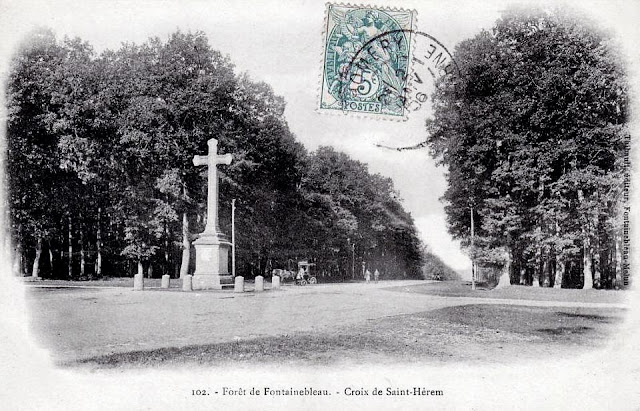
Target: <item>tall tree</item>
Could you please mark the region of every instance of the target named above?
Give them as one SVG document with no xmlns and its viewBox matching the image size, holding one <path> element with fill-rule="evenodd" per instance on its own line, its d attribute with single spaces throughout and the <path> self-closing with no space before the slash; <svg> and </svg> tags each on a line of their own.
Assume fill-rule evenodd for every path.
<svg viewBox="0 0 640 411">
<path fill-rule="evenodd" d="M 514 271 L 531 274 L 534 283 L 546 286 L 562 281 L 567 262 L 574 261 L 583 267 L 584 287 L 600 285 L 606 257 L 615 246 L 611 233 L 615 233 L 621 183 L 619 159 L 623 157 L 623 143 L 627 135 L 627 85 L 622 63 L 609 35 L 599 30 L 585 18 L 559 9 L 511 8 L 504 13 L 491 32 L 485 31 L 459 44 L 454 55 L 461 72 L 460 77 L 444 77 L 434 96 L 435 112 L 427 127 L 432 154 L 448 167 L 448 189 L 444 196 L 451 232 L 469 245 L 468 206 L 472 201 L 479 211 L 477 225 L 484 249 L 476 250 L 487 263 L 511 266 Z M 507 253 L 496 252 L 500 247 L 506 247 Z"/>
</svg>

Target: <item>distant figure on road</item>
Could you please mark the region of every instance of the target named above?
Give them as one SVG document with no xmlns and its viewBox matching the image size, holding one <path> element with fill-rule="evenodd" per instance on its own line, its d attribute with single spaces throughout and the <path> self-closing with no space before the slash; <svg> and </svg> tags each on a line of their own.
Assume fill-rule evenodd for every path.
<svg viewBox="0 0 640 411">
<path fill-rule="evenodd" d="M 374 272 L 374 282 L 377 283 L 378 283 L 379 278 L 380 274 L 378 269 L 377 268 Z"/>
<path fill-rule="evenodd" d="M 369 270 L 367 269 L 366 268 L 365 275 L 365 279 L 366 283 L 369 283 L 371 278 L 371 274 Z"/>
</svg>

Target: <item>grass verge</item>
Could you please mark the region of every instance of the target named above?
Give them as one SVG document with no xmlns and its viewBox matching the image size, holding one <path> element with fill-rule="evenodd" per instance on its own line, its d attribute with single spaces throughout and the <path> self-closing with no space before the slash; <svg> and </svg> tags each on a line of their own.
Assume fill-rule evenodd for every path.
<svg viewBox="0 0 640 411">
<path fill-rule="evenodd" d="M 439 282 L 406 286 L 395 286 L 387 288 L 394 291 L 415 293 L 451 297 L 467 297 L 523 300 L 556 301 L 600 303 L 625 303 L 629 291 L 616 290 L 576 289 L 560 289 L 514 285 L 499 289 L 479 288 L 473 291 L 467 282 L 452 281 Z"/>
</svg>

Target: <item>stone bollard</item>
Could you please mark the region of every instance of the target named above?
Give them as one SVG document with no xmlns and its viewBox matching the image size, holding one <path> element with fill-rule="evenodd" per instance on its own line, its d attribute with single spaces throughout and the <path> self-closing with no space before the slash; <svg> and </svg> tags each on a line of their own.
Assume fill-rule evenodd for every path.
<svg viewBox="0 0 640 411">
<path fill-rule="evenodd" d="M 234 292 L 239 293 L 243 293 L 244 291 L 244 277 L 240 276 L 236 276 L 235 279 L 234 288 Z"/>
<path fill-rule="evenodd" d="M 258 276 L 256 277 L 255 278 L 255 292 L 260 292 L 264 291 L 264 277 L 262 276 Z"/>
<path fill-rule="evenodd" d="M 279 289 L 280 287 L 280 277 L 276 275 L 272 277 L 272 284 L 271 289 Z"/>
<path fill-rule="evenodd" d="M 161 288 L 166 289 L 168 289 L 170 285 L 170 276 L 168 275 L 163 275 L 161 279 Z"/>
<path fill-rule="evenodd" d="M 192 291 L 192 280 L 193 276 L 191 275 L 187 275 L 182 278 L 182 290 L 185 291 Z"/>
<path fill-rule="evenodd" d="M 133 290 L 136 291 L 142 291 L 144 288 L 144 278 L 143 274 L 137 274 L 135 275 L 134 276 L 134 285 Z"/>
</svg>

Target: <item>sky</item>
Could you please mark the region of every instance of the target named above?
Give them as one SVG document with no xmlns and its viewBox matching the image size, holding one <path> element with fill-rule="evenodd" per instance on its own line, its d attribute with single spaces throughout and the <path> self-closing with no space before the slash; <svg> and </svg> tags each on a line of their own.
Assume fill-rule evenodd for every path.
<svg viewBox="0 0 640 411">
<path fill-rule="evenodd" d="M 91 43 L 98 52 L 107 48 L 116 49 L 123 42 L 141 43 L 154 35 L 166 40 L 173 31 L 205 31 L 212 47 L 229 56 L 239 72 L 245 71 L 255 80 L 261 80 L 271 85 L 276 93 L 283 96 L 287 103 L 285 115 L 291 129 L 310 152 L 322 145 L 330 145 L 367 164 L 370 170 L 392 178 L 406 208 L 413 216 L 423 242 L 452 268 L 469 272 L 470 261 L 447 232 L 443 204 L 440 199 L 446 188 L 445 169 L 437 166 L 426 149 L 400 152 L 381 148 L 375 145 L 407 146 L 426 140 L 425 121 L 430 114 L 429 106 L 412 114 L 407 122 L 384 121 L 347 115 L 331 115 L 319 113 L 317 109 L 322 66 L 324 18 L 326 7 L 323 1 L 305 1 L 295 2 L 265 1 L 256 3 L 219 1 L 157 1 L 58 1 L 54 2 L 0 1 L 0 29 L 4 40 L 0 46 L 0 56 L 8 57 L 15 42 L 33 27 L 45 26 L 54 30 L 58 36 L 77 36 Z M 417 10 L 417 29 L 431 35 L 452 51 L 457 43 L 476 34 L 484 28 L 489 30 L 507 4 L 499 1 L 478 3 L 463 0 L 454 2 L 414 1 L 376 1 L 377 6 L 393 6 Z M 630 13 L 623 2 L 592 2 L 586 2 L 587 12 L 595 12 L 604 25 L 638 37 L 637 8 Z"/>
</svg>

